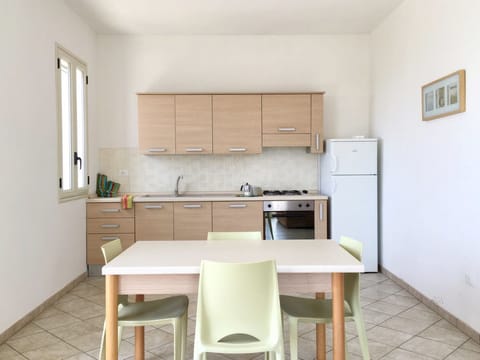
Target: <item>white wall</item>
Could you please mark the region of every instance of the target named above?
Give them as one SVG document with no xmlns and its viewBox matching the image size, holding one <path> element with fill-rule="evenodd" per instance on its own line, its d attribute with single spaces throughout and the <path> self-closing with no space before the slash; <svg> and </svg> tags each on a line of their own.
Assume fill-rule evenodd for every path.
<svg viewBox="0 0 480 360">
<path fill-rule="evenodd" d="M 99 89 L 98 114 L 99 118 L 98 147 L 105 148 L 117 159 L 130 149 L 138 147 L 136 92 L 240 92 L 325 91 L 325 131 L 327 137 L 349 137 L 355 135 L 368 135 L 369 128 L 370 70 L 369 35 L 351 35 L 347 36 L 99 36 L 98 47 Z M 164 175 L 155 189 L 159 191 L 171 190 L 171 185 L 180 171 L 192 175 L 196 169 L 190 165 L 192 158 L 177 156 L 173 162 L 161 157 L 148 163 Z M 208 156 L 203 159 L 204 169 L 215 169 L 215 179 L 226 179 L 222 184 L 234 191 L 233 184 L 239 185 L 239 179 L 230 177 L 236 172 L 235 161 L 225 161 L 216 156 Z M 311 154 L 294 151 L 289 154 L 302 164 L 299 168 L 308 168 L 307 164 L 312 164 L 311 171 L 298 174 L 304 181 L 304 187 L 316 187 L 316 164 Z M 131 173 L 130 179 L 120 178 L 114 172 L 108 175 L 123 184 L 135 184 L 137 179 L 147 177 L 147 173 L 137 160 L 130 158 L 130 168 L 127 159 L 121 161 Z M 277 158 L 281 156 L 281 151 L 270 150 L 259 156 L 249 158 L 251 162 L 265 163 L 276 169 Z M 190 183 L 206 190 L 217 190 L 219 185 L 203 177 L 190 177 Z M 256 184 L 263 186 L 282 186 L 285 173 L 277 172 L 269 174 L 280 181 Z M 258 172 L 245 168 L 243 181 L 258 178 Z M 122 188 L 127 191 L 150 190 L 154 189 L 127 185 Z M 109 159 L 100 164 L 99 170 L 106 172 L 110 170 Z M 221 161 L 224 165 L 216 166 Z M 291 173 L 290 169 L 282 168 Z"/>
<path fill-rule="evenodd" d="M 372 133 L 383 141 L 381 211 L 382 265 L 475 329 L 480 332 L 480 321 L 478 306 L 480 302 L 480 236 L 478 230 L 480 169 L 479 165 L 480 143 L 477 138 L 480 131 L 480 69 L 478 65 L 480 61 L 480 3 L 476 0 L 407 0 L 372 33 L 373 86 Z M 421 86 L 443 76 L 462 68 L 466 70 L 467 112 L 427 122 L 421 121 Z M 471 285 L 467 284 L 466 277 L 469 277 Z"/>
<path fill-rule="evenodd" d="M 1 224 L 0 247 L 1 300 L 0 321 L 0 333 L 85 271 L 85 201 L 81 200 L 59 204 L 57 198 L 57 128 L 55 82 L 55 42 L 58 42 L 88 63 L 89 73 L 93 75 L 95 35 L 59 0 L 38 1 L 34 0 L 3 0 L 0 11 L 0 40 L 1 46 L 0 67 L 0 117 L 1 121 L 0 142 L 0 162 L 1 166 L 0 187 L 2 191 L 0 213 Z M 90 86 L 90 104 L 93 109 L 93 90 Z"/>
</svg>

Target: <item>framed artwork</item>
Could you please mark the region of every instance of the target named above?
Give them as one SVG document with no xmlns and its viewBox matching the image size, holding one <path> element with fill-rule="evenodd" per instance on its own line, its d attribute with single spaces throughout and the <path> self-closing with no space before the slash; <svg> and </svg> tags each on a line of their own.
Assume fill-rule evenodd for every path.
<svg viewBox="0 0 480 360">
<path fill-rule="evenodd" d="M 422 87 L 422 120 L 426 121 L 466 111 L 465 100 L 465 70 L 460 70 L 453 73 L 427 84 Z"/>
</svg>

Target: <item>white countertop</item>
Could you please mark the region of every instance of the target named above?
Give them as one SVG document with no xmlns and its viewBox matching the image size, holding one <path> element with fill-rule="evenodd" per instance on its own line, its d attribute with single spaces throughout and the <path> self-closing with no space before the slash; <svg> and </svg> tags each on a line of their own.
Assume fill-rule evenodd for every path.
<svg viewBox="0 0 480 360">
<path fill-rule="evenodd" d="M 364 272 L 364 265 L 352 256 L 335 242 L 331 240 L 292 240 L 270 241 L 234 240 L 200 241 L 176 241 L 138 241 L 102 268 L 102 275 L 183 274 L 199 274 L 201 260 L 207 260 L 229 262 L 251 262 L 275 259 L 277 264 L 277 271 L 281 273 L 330 273 L 334 272 L 355 273 Z"/>
<path fill-rule="evenodd" d="M 150 194 L 140 194 L 134 195 L 134 202 L 184 202 L 217 201 L 261 201 L 284 200 L 327 200 L 328 196 L 323 195 L 316 193 L 310 193 L 302 195 L 289 195 L 277 196 L 273 195 L 245 197 L 234 192 L 230 193 L 223 193 L 210 192 L 206 193 L 189 193 L 176 197 L 171 194 L 154 193 Z M 87 202 L 120 202 L 121 197 L 103 198 L 94 197 L 87 199 Z"/>
</svg>

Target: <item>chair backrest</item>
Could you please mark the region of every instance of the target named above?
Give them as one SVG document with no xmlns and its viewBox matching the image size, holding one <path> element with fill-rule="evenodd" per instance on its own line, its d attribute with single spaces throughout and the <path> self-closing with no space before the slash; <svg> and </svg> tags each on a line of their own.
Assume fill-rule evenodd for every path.
<svg viewBox="0 0 480 360">
<path fill-rule="evenodd" d="M 208 240 L 262 240 L 262 233 L 259 231 L 249 231 L 247 232 L 208 232 L 207 239 Z"/>
<path fill-rule="evenodd" d="M 104 259 L 106 265 L 109 262 L 117 256 L 123 251 L 121 241 L 120 239 L 116 239 L 109 242 L 102 246 L 101 245 L 101 249 Z"/>
<path fill-rule="evenodd" d="M 237 334 L 246 339 L 255 339 L 275 343 L 282 340 L 282 324 L 276 267 L 275 260 L 252 263 L 222 263 L 203 260 L 201 264 L 197 306 L 196 329 L 201 341 L 212 344 L 226 342 Z"/>
<path fill-rule="evenodd" d="M 344 292 L 345 300 L 349 303 L 352 308 L 354 312 L 358 310 L 360 293 L 359 277 L 359 273 L 347 273 L 344 277 Z M 353 256 L 358 260 L 362 261 L 363 244 L 360 241 L 344 236 L 340 238 L 339 244 Z"/>
</svg>

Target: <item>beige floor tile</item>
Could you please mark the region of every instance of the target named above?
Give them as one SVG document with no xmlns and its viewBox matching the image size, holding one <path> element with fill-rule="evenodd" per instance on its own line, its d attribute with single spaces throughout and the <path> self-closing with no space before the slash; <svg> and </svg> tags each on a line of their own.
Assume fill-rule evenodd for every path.
<svg viewBox="0 0 480 360">
<path fill-rule="evenodd" d="M 38 320 L 48 318 L 54 316 L 62 315 L 65 314 L 64 312 L 53 307 L 50 307 L 38 315 L 35 319 L 36 320 Z"/>
<path fill-rule="evenodd" d="M 408 307 L 400 305 L 392 304 L 388 302 L 382 301 L 379 301 L 369 304 L 364 307 L 366 309 L 373 310 L 379 312 L 385 313 L 385 314 L 393 316 L 398 314 L 408 309 Z"/>
<path fill-rule="evenodd" d="M 56 304 L 59 304 L 63 302 L 67 302 L 79 299 L 81 298 L 76 295 L 75 295 L 70 292 L 66 294 L 59 299 L 57 300 Z"/>
<path fill-rule="evenodd" d="M 64 326 L 80 322 L 80 320 L 68 314 L 64 313 L 62 314 L 42 319 L 36 320 L 34 320 L 34 324 L 46 330 L 49 330 L 57 327 Z"/>
<path fill-rule="evenodd" d="M 102 333 L 103 332 L 93 332 L 72 338 L 66 340 L 67 343 L 84 352 L 87 352 L 95 349 L 99 347 Z"/>
<path fill-rule="evenodd" d="M 412 335 L 399 331 L 387 328 L 381 326 L 377 326 L 367 331 L 367 339 L 374 339 L 374 341 L 394 347 L 397 347 L 411 338 L 412 338 Z"/>
<path fill-rule="evenodd" d="M 64 360 L 90 360 L 95 359 L 94 357 L 90 356 L 85 353 L 80 353 L 67 358 Z"/>
<path fill-rule="evenodd" d="M 156 348 L 165 344 L 172 343 L 173 345 L 173 335 L 164 331 L 157 329 L 153 330 L 145 333 L 145 349 L 148 350 L 153 349 L 151 348 Z M 134 342 L 134 337 L 130 339 L 125 340 L 133 344 Z"/>
<path fill-rule="evenodd" d="M 420 302 L 412 296 L 407 296 L 396 293 L 389 296 L 383 299 L 382 301 L 392 304 L 397 305 L 408 307 L 411 307 L 416 305 Z"/>
<path fill-rule="evenodd" d="M 69 345 L 60 341 L 59 343 L 51 345 L 46 346 L 38 349 L 29 351 L 24 353 L 25 357 L 26 357 L 30 360 L 45 360 L 64 359 L 80 353 L 80 351 Z"/>
<path fill-rule="evenodd" d="M 88 307 L 75 309 L 69 312 L 71 315 L 79 319 L 84 320 L 97 317 L 100 316 L 104 316 L 105 312 L 105 311 L 103 307 L 98 305 L 91 302 L 89 303 L 92 304 Z"/>
<path fill-rule="evenodd" d="M 61 342 L 61 340 L 54 336 L 44 331 L 44 332 L 39 333 L 23 337 L 16 339 L 9 339 L 6 344 L 10 346 L 19 353 L 23 353 L 43 347 Z"/>
<path fill-rule="evenodd" d="M 383 299 L 391 295 L 391 293 L 383 291 L 378 288 L 378 286 L 374 286 L 364 289 L 360 290 L 360 294 L 361 298 L 365 297 L 370 299 L 379 300 Z"/>
<path fill-rule="evenodd" d="M 479 344 L 475 342 L 471 339 L 469 340 L 460 347 L 465 350 L 474 351 L 478 353 L 480 353 L 480 344 Z"/>
<path fill-rule="evenodd" d="M 64 312 L 71 312 L 77 309 L 82 308 L 87 308 L 91 306 L 92 302 L 83 298 L 78 298 L 67 302 L 63 302 L 55 304 L 55 308 L 56 308 Z"/>
<path fill-rule="evenodd" d="M 76 323 L 64 326 L 59 327 L 49 330 L 50 333 L 58 337 L 63 340 L 68 340 L 77 337 L 89 334 L 90 333 L 99 331 L 99 329 L 95 326 L 86 322 L 76 322 Z"/>
<path fill-rule="evenodd" d="M 1 345 L 0 346 L 0 360 L 25 360 L 26 358 L 9 346 L 5 344 Z"/>
<path fill-rule="evenodd" d="M 94 317 L 83 321 L 98 328 L 99 329 L 103 329 L 104 324 L 105 320 L 105 314 L 102 314 L 102 315 Z"/>
<path fill-rule="evenodd" d="M 414 337 L 405 343 L 400 346 L 402 349 L 414 352 L 415 353 L 423 355 L 427 354 L 431 357 L 437 359 L 444 359 L 448 355 L 454 351 L 456 347 L 451 345 L 417 336 L 418 337 Z"/>
<path fill-rule="evenodd" d="M 379 359 L 394 349 L 392 346 L 375 341 L 369 339 L 368 344 L 370 356 L 372 360 Z M 359 356 L 362 354 L 360 344 L 358 338 L 358 336 L 347 343 L 347 347 L 348 351 Z"/>
<path fill-rule="evenodd" d="M 383 327 L 404 332 L 411 335 L 416 335 L 427 328 L 431 326 L 435 321 L 431 320 L 411 319 L 405 318 L 398 316 L 396 316 L 391 318 L 380 324 Z"/>
<path fill-rule="evenodd" d="M 397 348 L 392 351 L 392 352 L 388 353 L 385 357 L 382 358 L 382 360 L 430 360 L 433 358 L 422 355 L 421 355 L 408 351 L 401 349 Z"/>
<path fill-rule="evenodd" d="M 377 325 L 384 322 L 385 321 L 390 318 L 391 318 L 391 315 L 389 315 L 385 314 L 385 313 L 367 309 L 363 309 L 363 317 L 365 322 L 370 323 Z"/>
<path fill-rule="evenodd" d="M 445 360 L 479 360 L 480 356 L 478 352 L 470 351 L 462 349 L 457 349 L 457 350 L 448 356 Z"/>
<path fill-rule="evenodd" d="M 378 285 L 377 288 L 379 290 L 386 293 L 393 294 L 397 293 L 403 289 L 401 287 L 390 280 L 386 280 Z"/>
<path fill-rule="evenodd" d="M 31 335 L 39 333 L 44 331 L 45 330 L 36 325 L 32 323 L 30 323 L 24 327 L 14 334 L 10 339 L 16 339 L 22 337 Z"/>
<path fill-rule="evenodd" d="M 418 335 L 421 337 L 451 345 L 456 346 L 460 346 L 468 340 L 467 336 L 456 329 L 449 329 L 435 325 L 433 325 L 425 330 Z"/>
<path fill-rule="evenodd" d="M 442 318 L 438 315 L 428 310 L 425 310 L 419 307 L 415 306 L 415 307 L 409 309 L 399 314 L 398 316 L 408 319 L 417 320 L 431 321 L 433 323 L 438 321 Z"/>
<path fill-rule="evenodd" d="M 377 283 L 382 282 L 388 279 L 384 274 L 380 273 L 366 273 L 361 275 L 361 279 L 364 280 L 364 279 L 367 280 L 373 281 Z"/>
</svg>

